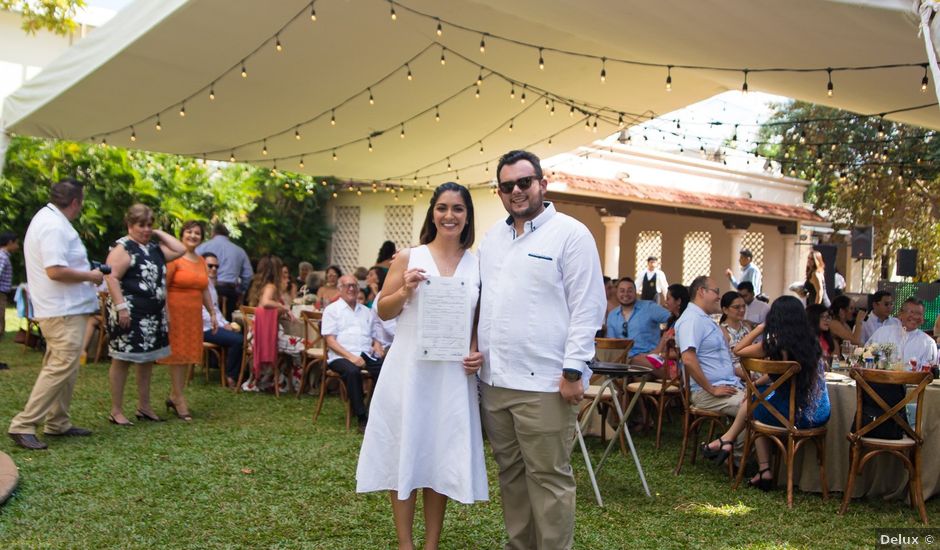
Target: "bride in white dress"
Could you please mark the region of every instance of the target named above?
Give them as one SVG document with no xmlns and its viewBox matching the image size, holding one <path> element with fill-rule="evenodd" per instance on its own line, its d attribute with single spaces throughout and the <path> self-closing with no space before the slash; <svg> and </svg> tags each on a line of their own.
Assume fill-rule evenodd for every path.
<svg viewBox="0 0 940 550">
<path fill-rule="evenodd" d="M 468 316 L 467 321 L 472 327 L 480 286 L 478 259 L 468 250 L 474 239 L 473 205 L 468 190 L 459 184 L 448 182 L 438 187 L 433 194 L 420 237 L 422 246 L 399 252 L 391 266 L 377 308 L 381 319 L 398 318 L 395 339 L 387 355 L 371 401 L 369 419 L 357 467 L 357 492 L 389 491 L 399 548 L 414 548 L 412 531 L 417 489 L 423 489 L 425 525 L 425 548 L 437 549 L 448 498 L 467 504 L 489 499 L 479 412 L 476 373 L 482 365 L 482 356 L 477 350 L 475 333 L 464 361 L 429 361 L 418 358 L 418 304 L 421 298 L 420 282 L 431 276 L 462 278 L 470 295 L 470 310 L 454 314 Z"/>
</svg>

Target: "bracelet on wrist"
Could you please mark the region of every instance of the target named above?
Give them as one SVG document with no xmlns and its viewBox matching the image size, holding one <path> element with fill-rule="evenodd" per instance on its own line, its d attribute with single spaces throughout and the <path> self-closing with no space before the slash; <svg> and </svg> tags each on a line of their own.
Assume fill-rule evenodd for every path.
<svg viewBox="0 0 940 550">
<path fill-rule="evenodd" d="M 115 305 L 114 307 L 116 311 L 125 311 L 129 310 L 129 306 L 126 301 Z"/>
</svg>

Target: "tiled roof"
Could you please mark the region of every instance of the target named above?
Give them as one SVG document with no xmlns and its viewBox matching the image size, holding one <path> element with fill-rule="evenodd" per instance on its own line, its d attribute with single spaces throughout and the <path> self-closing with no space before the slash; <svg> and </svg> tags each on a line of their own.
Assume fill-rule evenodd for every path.
<svg viewBox="0 0 940 550">
<path fill-rule="evenodd" d="M 820 222 L 825 220 L 814 212 L 801 206 L 780 204 L 744 198 L 739 198 L 703 193 L 695 193 L 666 188 L 630 183 L 613 179 L 595 178 L 573 175 L 560 172 L 551 172 L 546 175 L 549 181 L 565 184 L 569 189 L 600 193 L 627 200 L 662 205 L 671 205 L 675 206 L 775 218 L 780 219 Z"/>
</svg>

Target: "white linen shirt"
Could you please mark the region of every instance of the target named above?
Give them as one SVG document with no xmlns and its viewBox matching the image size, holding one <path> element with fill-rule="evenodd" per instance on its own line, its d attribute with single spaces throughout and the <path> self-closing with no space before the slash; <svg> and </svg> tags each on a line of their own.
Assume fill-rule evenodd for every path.
<svg viewBox="0 0 940 550">
<path fill-rule="evenodd" d="M 389 348 L 393 342 L 397 327 L 397 317 L 384 321 L 378 316 L 378 302 L 381 296 L 381 290 L 375 296 L 371 310 L 372 318 L 371 330 L 374 337 L 385 349 Z"/>
<path fill-rule="evenodd" d="M 603 323 L 607 305 L 598 251 L 593 237 L 585 226 L 571 217 L 557 212 L 551 203 L 546 202 L 544 211 L 533 220 L 526 222 L 524 234 L 517 236 L 510 217 L 487 232 L 479 248 L 481 279 L 481 305 L 478 330 L 479 348 L 484 357 L 484 364 L 480 372 L 480 381 L 494 386 L 525 391 L 558 392 L 563 367 L 584 372 L 582 379 L 586 386 L 590 375 L 589 363 L 594 356 L 594 336 Z"/>
<path fill-rule="evenodd" d="M 66 267 L 82 271 L 90 270 L 87 253 L 78 233 L 64 214 L 50 202 L 38 211 L 30 223 L 24 239 L 24 254 L 29 292 L 34 309 L 34 316 L 38 319 L 93 313 L 99 310 L 96 286 L 90 282 L 70 283 L 55 281 L 49 278 L 45 270 L 49 267 Z"/>
<path fill-rule="evenodd" d="M 907 369 L 909 359 L 913 358 L 918 361 L 918 366 L 927 364 L 932 365 L 937 363 L 937 343 L 924 332 L 918 329 L 908 332 L 899 323 L 891 325 L 887 324 L 876 331 L 867 343 L 893 343 L 896 347 L 894 361 L 900 361 Z"/>
<path fill-rule="evenodd" d="M 764 322 L 770 309 L 770 305 L 762 301 L 755 298 L 750 304 L 746 306 L 746 311 L 744 319 L 753 323 L 756 325 Z"/>
<path fill-rule="evenodd" d="M 224 316 L 219 308 L 219 301 L 217 292 L 214 284 L 210 279 L 208 287 L 216 318 L 219 327 L 222 327 L 226 323 Z M 202 310 L 203 332 L 211 331 L 211 315 L 203 304 Z"/>
<path fill-rule="evenodd" d="M 887 317 L 884 321 L 880 320 L 875 314 L 870 313 L 863 323 L 862 333 L 861 338 L 862 342 L 867 343 L 874 333 L 883 326 L 900 326 L 900 321 L 897 317 L 891 316 Z"/>
<path fill-rule="evenodd" d="M 321 325 L 321 335 L 325 337 L 331 335 L 336 337 L 338 344 L 354 355 L 370 352 L 372 343 L 371 329 L 372 323 L 372 313 L 370 309 L 359 303 L 355 303 L 355 309 L 351 308 L 344 299 L 338 299 L 323 310 Z M 343 358 L 331 349 L 328 349 L 328 362 Z"/>
</svg>

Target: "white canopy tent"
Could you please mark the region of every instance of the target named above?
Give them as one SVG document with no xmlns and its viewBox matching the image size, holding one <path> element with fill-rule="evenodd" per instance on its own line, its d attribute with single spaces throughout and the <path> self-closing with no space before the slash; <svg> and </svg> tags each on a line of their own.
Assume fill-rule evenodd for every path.
<svg viewBox="0 0 940 550">
<path fill-rule="evenodd" d="M 529 148 L 543 156 L 565 151 L 617 130 L 620 112 L 628 125 L 743 85 L 745 67 L 749 89 L 797 98 L 868 115 L 922 105 L 927 107 L 887 115 L 891 119 L 940 130 L 934 83 L 920 90 L 927 54 L 915 10 L 918 2 L 858 0 L 701 0 L 628 0 L 470 0 L 447 2 L 428 0 L 316 0 L 253 1 L 249 0 L 139 0 L 51 64 L 4 102 L 1 122 L 6 132 L 61 139 L 106 139 L 109 144 L 223 160 L 231 159 L 317 175 L 330 174 L 359 181 L 434 182 L 458 178 L 466 184 L 490 181 L 499 154 L 513 148 Z M 672 91 L 665 91 L 667 68 L 625 64 L 622 59 L 665 65 L 700 65 L 734 70 L 671 69 Z M 838 68 L 910 63 L 907 67 L 844 71 Z M 824 68 L 815 72 L 759 72 L 767 68 Z M 827 67 L 832 67 L 833 95 L 827 96 Z M 584 130 L 585 123 L 598 126 L 598 134 Z M 559 50 L 588 54 L 594 58 L 563 54 Z M 484 79 L 475 98 L 477 76 Z"/>
</svg>

